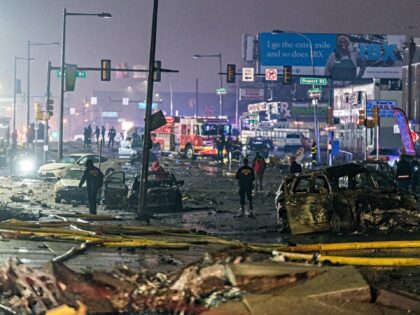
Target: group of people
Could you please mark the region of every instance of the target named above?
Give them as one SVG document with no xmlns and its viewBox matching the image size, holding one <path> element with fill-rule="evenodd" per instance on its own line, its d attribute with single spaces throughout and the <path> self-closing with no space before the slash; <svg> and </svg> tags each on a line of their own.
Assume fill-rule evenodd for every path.
<svg viewBox="0 0 420 315">
<path fill-rule="evenodd" d="M 105 137 L 106 131 L 105 126 L 102 125 L 102 127 L 96 126 L 94 133 L 90 124 L 88 126 L 84 128 L 84 134 L 83 132 L 84 140 L 84 148 L 90 148 L 92 141 L 91 139 L 93 135 L 95 136 L 96 140 L 96 144 L 100 144 L 100 139 L 105 145 Z M 117 134 L 115 129 L 113 125 L 108 131 L 108 147 L 113 147 L 114 145 L 116 134 Z M 123 132 L 122 131 L 121 133 L 122 141 L 124 136 Z"/>
<path fill-rule="evenodd" d="M 224 135 L 222 135 L 216 139 L 217 156 L 217 160 L 221 163 L 223 163 L 225 156 L 228 160 L 228 163 L 231 163 L 232 159 L 239 161 L 241 154 L 241 143 L 238 137 L 234 139 L 233 140 L 230 136 L 226 139 Z"/>
</svg>

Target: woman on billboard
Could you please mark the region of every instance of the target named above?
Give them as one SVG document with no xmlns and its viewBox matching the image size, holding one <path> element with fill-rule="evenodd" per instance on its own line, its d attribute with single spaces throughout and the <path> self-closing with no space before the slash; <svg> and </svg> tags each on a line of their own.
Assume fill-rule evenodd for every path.
<svg viewBox="0 0 420 315">
<path fill-rule="evenodd" d="M 337 40 L 336 48 L 330 55 L 327 60 L 327 63 L 325 69 L 325 75 L 331 76 L 333 80 L 338 80 L 349 81 L 353 80 L 357 78 L 362 78 L 366 67 L 364 58 L 360 55 L 357 49 L 353 48 L 350 41 L 348 37 L 344 35 L 340 35 Z"/>
</svg>

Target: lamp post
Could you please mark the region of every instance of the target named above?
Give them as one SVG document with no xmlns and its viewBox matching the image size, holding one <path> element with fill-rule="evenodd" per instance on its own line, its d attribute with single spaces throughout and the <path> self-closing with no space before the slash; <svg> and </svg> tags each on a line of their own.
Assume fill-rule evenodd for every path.
<svg viewBox="0 0 420 315">
<path fill-rule="evenodd" d="M 219 58 L 219 68 L 220 84 L 220 88 L 223 88 L 222 66 L 222 54 L 220 53 L 218 54 L 205 54 L 207 55 L 199 54 L 194 54 L 193 57 L 194 59 L 210 57 L 210 58 L 214 57 Z M 219 111 L 220 115 L 223 115 L 223 95 L 221 94 L 219 94 Z"/>
<path fill-rule="evenodd" d="M 317 160 L 318 166 L 321 162 L 320 141 L 320 137 L 319 126 L 317 116 L 317 99 L 313 99 L 314 113 L 314 123 L 315 135 L 317 147 Z M 287 32 L 296 34 L 296 35 L 300 36 L 306 40 L 309 44 L 310 52 L 310 61 L 312 69 L 312 76 L 315 76 L 315 69 L 314 60 L 313 45 L 311 40 L 305 35 L 299 32 L 291 31 L 287 31 Z M 285 31 L 279 30 L 273 30 L 272 33 L 277 34 L 281 33 L 285 33 Z"/>
<path fill-rule="evenodd" d="M 64 102 L 64 92 L 65 61 L 65 51 L 66 29 L 66 20 L 67 16 L 92 16 L 104 18 L 109 18 L 113 15 L 104 12 L 100 13 L 83 13 L 67 12 L 65 7 L 63 13 L 63 22 L 62 35 L 61 68 L 60 93 L 60 106 L 59 129 L 59 136 L 58 151 L 59 159 L 63 158 L 62 157 L 63 151 L 63 134 Z"/>
<path fill-rule="evenodd" d="M 30 47 L 33 46 L 46 46 L 57 45 L 61 44 L 59 42 L 41 43 L 33 43 L 32 44 L 30 40 L 28 40 L 27 49 L 27 111 L 26 116 L 27 119 L 26 124 L 27 128 L 29 128 L 30 122 L 30 58 L 31 60 L 30 53 Z"/>
</svg>

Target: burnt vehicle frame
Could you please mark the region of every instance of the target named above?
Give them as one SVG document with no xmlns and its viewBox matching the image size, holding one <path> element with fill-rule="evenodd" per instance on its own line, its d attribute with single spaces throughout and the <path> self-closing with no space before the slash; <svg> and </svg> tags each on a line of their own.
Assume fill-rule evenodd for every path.
<svg viewBox="0 0 420 315">
<path fill-rule="evenodd" d="M 278 221 L 293 234 L 302 234 L 315 232 L 332 231 L 340 233 L 350 233 L 360 226 L 360 219 L 363 214 L 370 212 L 374 209 L 388 210 L 400 208 L 415 210 L 416 206 L 416 195 L 399 191 L 394 181 L 390 180 L 386 174 L 369 168 L 361 164 L 351 163 L 327 168 L 323 170 L 285 177 L 277 192 L 275 199 Z"/>
<path fill-rule="evenodd" d="M 182 194 L 179 187 L 185 183 L 176 179 L 174 174 L 168 171 L 158 172 L 149 171 L 147 185 L 147 212 L 153 213 L 171 211 L 177 211 L 182 210 Z M 131 184 L 128 187 L 124 171 L 122 171 L 112 173 L 105 177 L 104 182 L 104 199 L 103 201 L 107 208 L 114 209 L 124 209 L 133 211 L 137 210 L 139 195 L 139 175 L 135 176 Z"/>
</svg>

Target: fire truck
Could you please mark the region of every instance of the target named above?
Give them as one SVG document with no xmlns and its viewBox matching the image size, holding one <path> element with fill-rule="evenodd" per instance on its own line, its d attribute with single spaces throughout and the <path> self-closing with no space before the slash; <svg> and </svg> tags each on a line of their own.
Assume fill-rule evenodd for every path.
<svg viewBox="0 0 420 315">
<path fill-rule="evenodd" d="M 227 138 L 231 135 L 231 126 L 226 116 L 220 116 L 218 117 L 166 117 L 167 124 L 153 131 L 152 139 L 155 144 L 159 143 L 162 151 L 174 151 L 183 154 L 190 159 L 195 155 L 208 156 L 217 156 L 216 142 L 217 138 L 223 135 Z"/>
</svg>

